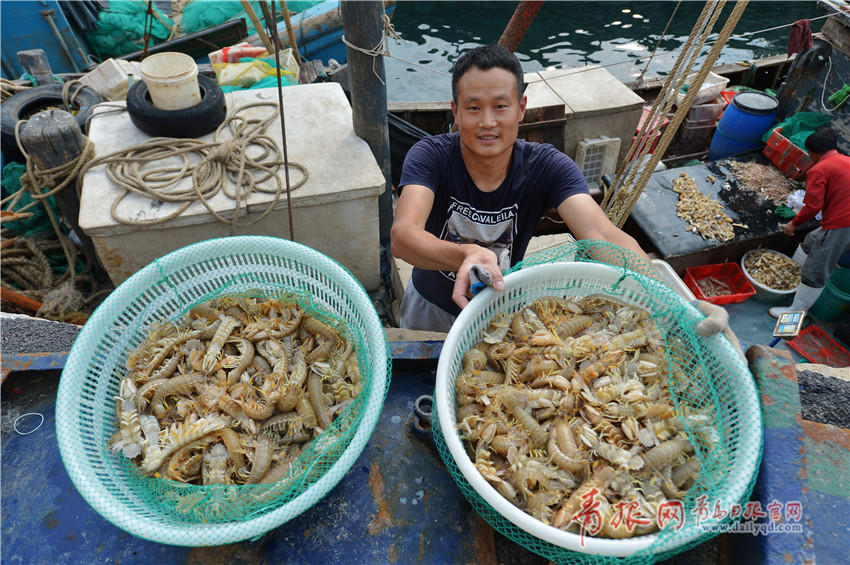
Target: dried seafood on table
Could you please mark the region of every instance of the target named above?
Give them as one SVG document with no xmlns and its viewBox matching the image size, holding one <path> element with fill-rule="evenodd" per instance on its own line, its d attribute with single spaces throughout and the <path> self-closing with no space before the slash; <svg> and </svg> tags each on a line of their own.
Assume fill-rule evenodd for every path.
<svg viewBox="0 0 850 565">
<path fill-rule="evenodd" d="M 685 423 L 703 449 L 714 450 L 722 442 L 712 423 L 713 409 L 680 397 L 677 411 L 667 384 L 668 372 L 662 332 L 646 311 L 598 294 L 581 298 L 544 297 L 524 306 L 517 313 L 497 315 L 490 323 L 483 340 L 463 354 L 461 374 L 456 378 L 457 427 L 476 469 L 505 499 L 540 521 L 566 531 L 578 533 L 583 528 L 581 508 L 590 496 L 599 512 L 598 531 L 586 530 L 592 535 L 617 539 L 656 532 L 660 505 L 683 499 L 701 471 L 694 445 L 685 430 Z M 627 505 L 637 520 L 627 525 L 612 518 Z M 677 371 L 677 379 L 687 379 Z"/>
<path fill-rule="evenodd" d="M 748 274 L 760 284 L 772 290 L 787 291 L 796 289 L 801 281 L 801 266 L 795 261 L 777 252 L 765 249 L 758 249 L 750 252 L 744 257 L 744 266 Z"/>
<path fill-rule="evenodd" d="M 776 167 L 753 162 L 741 162 L 727 159 L 727 164 L 734 173 L 740 184 L 741 189 L 760 194 L 766 199 L 771 201 L 776 205 L 782 204 L 795 189 L 792 184 Z"/>
<path fill-rule="evenodd" d="M 689 223 L 689 231 L 699 235 L 704 239 L 728 241 L 735 237 L 734 227 L 749 228 L 744 224 L 737 223 L 727 215 L 722 204 L 701 193 L 694 178 L 683 172 L 673 182 L 673 190 L 680 195 L 677 204 L 677 216 Z"/>
<path fill-rule="evenodd" d="M 320 434 L 361 391 L 357 353 L 339 330 L 310 315 L 293 301 L 235 296 L 218 298 L 192 308 L 179 323 L 164 321 L 151 323 L 146 339 L 130 354 L 125 364 L 130 373 L 120 381 L 115 413 L 118 430 L 108 443 L 111 449 L 134 461 L 145 475 L 194 484 L 245 484 L 270 483 L 282 477 L 305 447 Z"/>
</svg>

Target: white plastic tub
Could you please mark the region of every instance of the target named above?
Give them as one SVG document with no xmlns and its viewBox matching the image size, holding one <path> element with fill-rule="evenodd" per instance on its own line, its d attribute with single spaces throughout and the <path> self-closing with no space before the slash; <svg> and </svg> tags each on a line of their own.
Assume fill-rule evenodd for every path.
<svg viewBox="0 0 850 565">
<path fill-rule="evenodd" d="M 753 297 L 757 300 L 768 303 L 774 303 L 779 302 L 795 294 L 796 289 L 788 290 L 779 290 L 770 288 L 756 281 L 750 274 L 745 266 L 745 259 L 755 250 L 751 250 L 744 254 L 740 262 L 741 269 L 746 278 L 752 285 L 757 292 Z M 774 253 L 786 258 L 789 258 L 780 252 L 771 250 Z"/>
<path fill-rule="evenodd" d="M 660 538 L 658 533 L 624 539 L 606 539 L 580 535 L 561 530 L 534 518 L 509 502 L 478 471 L 466 450 L 456 427 L 455 381 L 460 373 L 463 354 L 479 340 L 493 316 L 505 312 L 515 312 L 521 305 L 544 296 L 588 295 L 617 287 L 617 299 L 651 311 L 653 303 L 645 284 L 670 304 L 685 302 L 670 288 L 635 274 L 622 278 L 623 270 L 599 264 L 560 262 L 529 267 L 505 276 L 505 291 L 499 292 L 487 287 L 463 309 L 446 337 L 437 369 L 434 402 L 436 412 L 435 439 L 439 434 L 445 442 L 446 453 L 441 449 L 441 455 L 449 468 L 460 485 L 467 483 L 475 494 L 464 493 L 477 509 L 483 504 L 512 524 L 510 528 L 488 518 L 488 522 L 504 535 L 513 536 L 512 526 L 535 538 L 534 543 L 546 546 L 545 555 L 553 555 L 562 550 L 599 556 L 627 557 L 649 549 L 659 555 L 674 553 L 684 546 L 713 535 L 704 526 L 721 525 L 725 520 L 710 516 L 699 523 L 687 512 L 684 523 L 677 535 Z M 723 477 L 713 477 L 713 483 L 718 485 L 714 500 L 722 508 L 741 503 L 758 469 L 762 436 L 761 416 L 755 383 L 744 361 L 726 338 L 719 334 L 701 339 L 709 363 L 726 366 L 715 382 L 718 398 L 716 409 L 729 427 L 724 432 L 724 443 L 730 460 Z M 698 322 L 703 316 L 690 304 L 684 303 L 685 319 L 658 321 L 664 324 L 677 324 L 681 327 Z"/>
<path fill-rule="evenodd" d="M 200 88 L 197 80 L 198 68 L 191 56 L 182 53 L 172 52 L 163 52 L 149 56 L 140 63 L 140 70 L 142 77 L 148 88 L 153 105 L 157 108 L 163 110 L 178 110 L 187 108 L 197 105 L 201 100 Z"/>
<path fill-rule="evenodd" d="M 714 73 L 710 72 L 702 84 L 696 97 L 692 102 L 692 106 L 702 104 L 710 101 L 721 95 L 721 94 L 730 80 Z M 677 94 L 677 106 L 681 106 L 687 94 L 681 92 Z M 686 78 L 685 83 L 690 85 L 698 74 L 696 73 L 690 75 Z"/>
<path fill-rule="evenodd" d="M 703 122 L 711 120 L 715 122 L 719 119 L 727 104 L 721 95 L 714 99 L 702 104 L 695 104 L 691 106 L 687 116 L 686 121 L 695 122 Z"/>
</svg>

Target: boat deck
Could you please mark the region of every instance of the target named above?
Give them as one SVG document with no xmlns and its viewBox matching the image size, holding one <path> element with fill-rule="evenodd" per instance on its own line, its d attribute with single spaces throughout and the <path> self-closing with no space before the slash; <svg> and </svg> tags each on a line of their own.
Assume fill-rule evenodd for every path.
<svg viewBox="0 0 850 565">
<path fill-rule="evenodd" d="M 439 341 L 392 341 L 394 360 L 392 382 L 375 432 L 361 455 L 340 483 L 317 505 L 258 539 L 219 547 L 184 547 L 163 545 L 132 536 L 103 519 L 75 490 L 61 461 L 56 439 L 54 405 L 60 370 L 76 331 L 64 323 L 39 330 L 40 320 L 2 316 L 4 376 L 2 391 L 2 563 L 15 563 L 301 563 L 547 563 L 543 559 L 495 532 L 471 507 L 440 460 L 429 433 L 413 415 L 416 398 L 433 393 L 436 363 L 443 343 Z M 850 557 L 850 482 L 847 475 L 850 464 L 850 378 L 829 376 L 830 368 L 793 363 L 806 362 L 783 342 L 770 349 L 774 320 L 766 313 L 767 305 L 753 300 L 728 306 L 732 327 L 742 341 L 761 394 L 764 425 L 764 453 L 754 497 L 766 508 L 773 501 L 802 503 L 804 532 L 760 535 L 724 533 L 667 561 L 671 564 L 714 564 L 743 562 L 758 563 L 843 563 Z M 14 418 L 27 412 L 44 415 L 43 425 L 24 436 L 13 429 Z M 40 331 L 54 336 L 55 352 L 31 353 Z M 28 432 L 40 419 L 33 417 L 18 422 L 18 431 Z M 835 324 L 823 326 L 830 335 Z"/>
</svg>

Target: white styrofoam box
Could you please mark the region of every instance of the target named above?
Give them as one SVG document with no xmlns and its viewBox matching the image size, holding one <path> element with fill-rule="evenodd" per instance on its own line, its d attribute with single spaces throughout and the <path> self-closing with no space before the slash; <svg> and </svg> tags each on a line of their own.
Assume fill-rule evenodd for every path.
<svg viewBox="0 0 850 565">
<path fill-rule="evenodd" d="M 336 260 L 349 270 L 368 291 L 380 286 L 380 252 L 378 199 L 385 189 L 385 179 L 368 145 L 354 133 L 351 108 L 340 85 L 334 82 L 285 87 L 283 91 L 288 158 L 308 169 L 308 181 L 291 192 L 294 240 Z M 79 223 L 84 232 L 92 239 L 99 258 L 114 284 L 119 284 L 140 269 L 165 254 L 198 241 L 230 235 L 230 224 L 217 221 L 201 202 L 194 202 L 179 216 L 161 223 L 143 226 L 120 223 L 113 218 L 110 210 L 114 202 L 124 196 L 124 191 L 108 178 L 103 165 L 90 170 L 83 179 Z M 89 133 L 98 157 L 151 139 L 132 123 L 128 114 L 111 112 L 95 107 Z M 117 212 L 121 217 L 141 219 L 162 219 L 177 210 L 178 204 L 156 201 L 131 193 L 118 203 Z M 272 212 L 252 226 L 236 228 L 235 235 L 264 235 L 289 239 L 289 223 L 285 188 Z M 274 88 L 231 92 L 224 95 L 229 110 L 257 101 L 277 103 L 278 95 Z M 274 194 L 255 192 L 247 200 L 249 217 L 240 214 L 240 222 L 258 217 L 274 200 Z M 232 217 L 234 202 L 221 191 L 208 200 L 211 207 L 225 218 Z M 276 118 L 269 123 L 266 133 L 282 147 L 280 120 Z M 249 118 L 266 118 L 269 107 L 256 107 L 242 114 Z M 297 168 L 289 168 L 290 185 L 294 186 L 303 177 Z M 176 189 L 191 190 L 191 179 L 184 179 Z M 262 183 L 263 188 L 274 190 L 274 180 Z M 199 138 L 207 143 L 213 141 L 214 133 Z M 278 172 L 285 187 L 284 171 L 282 167 Z"/>
<path fill-rule="evenodd" d="M 718 97 L 725 88 L 730 80 L 710 71 L 702 84 L 698 93 L 692 102 L 691 106 L 702 104 L 710 101 Z M 676 106 L 681 106 L 687 93 L 678 92 Z M 696 79 L 698 73 L 693 73 L 686 78 L 685 83 L 689 85 Z"/>
<path fill-rule="evenodd" d="M 631 139 L 636 125 L 640 118 L 645 100 L 625 85 L 604 68 L 596 66 L 587 66 L 567 69 L 542 70 L 532 74 L 525 74 L 524 79 L 527 84 L 526 94 L 528 98 L 527 108 L 546 106 L 559 102 L 565 104 L 564 152 L 575 159 L 579 141 L 604 135 L 612 138 Z M 617 162 L 624 160 L 628 150 L 628 144 L 621 144 Z"/>
<path fill-rule="evenodd" d="M 125 100 L 127 92 L 134 82 L 141 79 L 141 73 L 139 67 L 141 63 L 109 58 L 101 63 L 91 71 L 81 77 L 78 81 L 85 86 L 91 87 L 107 100 L 114 101 Z"/>
<path fill-rule="evenodd" d="M 618 154 L 620 149 L 620 139 L 603 136 L 593 139 L 585 138 L 578 143 L 576 162 L 589 185 L 601 186 L 601 177 L 606 174 L 613 174 L 616 170 Z"/>
</svg>

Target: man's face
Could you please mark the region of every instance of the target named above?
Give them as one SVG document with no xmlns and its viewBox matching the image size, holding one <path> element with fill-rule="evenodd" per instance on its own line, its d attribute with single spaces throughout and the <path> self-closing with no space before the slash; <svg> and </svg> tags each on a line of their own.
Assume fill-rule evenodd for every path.
<svg viewBox="0 0 850 565">
<path fill-rule="evenodd" d="M 526 104 L 526 97 L 519 101 L 516 77 L 510 72 L 500 68 L 493 68 L 486 71 L 473 67 L 460 78 L 457 85 L 457 102 L 452 101 L 452 109 L 459 133 L 462 147 L 465 151 L 479 158 L 493 158 L 512 150 L 513 145 L 517 138 L 518 126 L 524 115 Z"/>
</svg>

